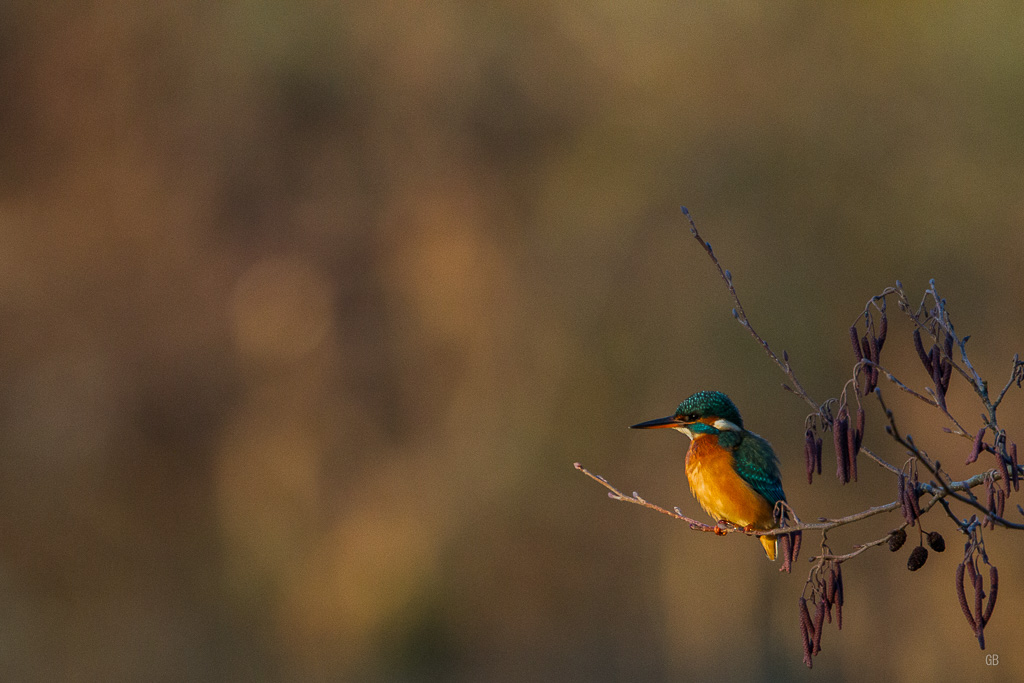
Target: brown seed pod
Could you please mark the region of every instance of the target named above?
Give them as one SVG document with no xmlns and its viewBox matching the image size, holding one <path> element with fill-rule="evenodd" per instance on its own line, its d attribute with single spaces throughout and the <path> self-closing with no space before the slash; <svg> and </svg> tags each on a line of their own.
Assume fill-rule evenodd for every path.
<svg viewBox="0 0 1024 683">
<path fill-rule="evenodd" d="M 791 534 L 792 538 L 792 563 L 796 562 L 798 558 L 801 545 L 802 541 L 802 531 L 796 531 Z"/>
<path fill-rule="evenodd" d="M 932 377 L 936 395 L 938 402 L 941 407 L 945 408 L 945 393 L 942 379 L 944 371 L 940 357 L 939 351 L 937 346 L 933 346 L 931 351 L 932 371 Z"/>
<path fill-rule="evenodd" d="M 814 433 L 811 429 L 807 429 L 805 435 L 805 455 L 807 479 L 808 484 L 812 484 L 812 479 L 815 466 L 815 440 Z"/>
<path fill-rule="evenodd" d="M 972 586 L 977 582 L 978 578 L 978 574 L 973 562 L 968 562 L 966 565 L 968 576 L 971 582 Z"/>
<path fill-rule="evenodd" d="M 875 342 L 864 335 L 862 339 L 862 345 L 865 359 L 873 362 L 877 362 L 877 354 L 875 348 Z M 863 395 L 866 396 L 874 389 L 873 382 L 876 372 L 874 366 L 864 367 L 865 375 L 865 384 L 863 390 Z"/>
<path fill-rule="evenodd" d="M 916 546 L 909 556 L 907 566 L 909 571 L 916 571 L 924 565 L 927 559 L 928 553 L 927 549 L 922 546 Z"/>
<path fill-rule="evenodd" d="M 826 609 L 826 605 L 824 600 L 819 602 L 814 622 L 814 630 L 812 654 L 816 655 L 821 651 L 820 643 L 823 630 L 823 626 Z"/>
<path fill-rule="evenodd" d="M 844 601 L 844 593 L 841 570 L 841 565 L 837 564 L 835 565 L 836 577 L 836 608 L 837 628 L 842 631 L 842 608 Z"/>
<path fill-rule="evenodd" d="M 987 427 L 983 426 L 977 433 L 974 439 L 972 450 L 966 460 L 965 465 L 973 464 L 977 460 L 982 448 L 982 440 Z"/>
<path fill-rule="evenodd" d="M 1011 474 L 1014 491 L 1019 491 L 1019 477 L 1017 453 L 1017 448 L 1016 443 L 1011 442 L 1009 451 L 1011 460 L 1012 470 Z"/>
<path fill-rule="evenodd" d="M 911 518 L 910 523 L 912 527 L 916 521 L 921 515 L 918 503 L 918 497 L 916 475 L 916 473 L 913 481 L 907 481 L 907 488 L 906 499 L 911 512 Z"/>
<path fill-rule="evenodd" d="M 1011 491 L 1011 484 L 1010 477 L 1005 460 L 1001 454 L 995 451 L 999 449 L 993 449 L 995 457 L 997 461 L 997 466 L 1003 481 L 1005 491 L 1008 496 Z"/>
<path fill-rule="evenodd" d="M 984 625 L 987 625 L 993 611 L 996 600 L 998 589 L 998 573 L 995 566 L 990 566 L 990 592 L 982 620 Z"/>
<path fill-rule="evenodd" d="M 783 561 L 778 571 L 789 573 L 791 570 L 792 557 L 791 548 L 791 539 L 789 534 L 783 534 L 777 537 L 779 547 L 781 551 L 781 556 Z"/>
<path fill-rule="evenodd" d="M 845 414 L 841 413 L 834 421 L 833 428 L 834 444 L 836 453 L 837 465 L 837 478 L 844 484 L 849 482 L 848 459 L 847 453 L 849 448 L 847 432 L 848 430 L 848 420 Z"/>
<path fill-rule="evenodd" d="M 920 331 L 916 328 L 913 333 L 913 339 L 915 348 L 923 364 L 929 375 L 932 374 L 931 360 L 930 355 L 925 353 L 922 342 Z"/>
<path fill-rule="evenodd" d="M 983 578 L 979 572 L 975 572 L 973 576 L 973 582 L 975 590 L 975 612 L 977 618 L 983 616 L 982 605 L 985 595 L 983 588 Z M 984 621 L 979 621 L 983 627 Z"/>
<path fill-rule="evenodd" d="M 905 475 L 901 472 L 899 476 L 899 484 L 898 499 L 901 506 L 902 513 L 908 525 L 914 525 L 914 519 L 913 508 L 910 501 L 911 495 L 908 490 L 909 484 Z"/>
<path fill-rule="evenodd" d="M 850 426 L 847 431 L 847 444 L 846 455 L 847 459 L 846 466 L 846 470 L 848 478 L 856 481 L 856 459 L 859 448 L 857 430 L 854 426 Z"/>
<path fill-rule="evenodd" d="M 858 406 L 856 423 L 856 427 L 849 430 L 848 472 L 853 481 L 857 481 L 857 465 L 859 452 L 861 445 L 865 427 L 865 413 L 862 407 Z"/>
<path fill-rule="evenodd" d="M 888 546 L 891 552 L 896 552 L 903 546 L 907 539 L 907 535 L 905 529 L 898 529 L 891 532 L 888 541 Z"/>
<path fill-rule="evenodd" d="M 798 601 L 798 605 L 800 610 L 801 622 L 807 627 L 808 635 L 812 636 L 814 632 L 813 623 L 807 607 L 807 602 L 805 598 L 801 596 Z"/>
<path fill-rule="evenodd" d="M 927 542 L 930 548 L 936 552 L 944 552 L 945 548 L 945 543 L 944 539 L 940 533 L 936 531 L 932 531 L 927 534 Z"/>
<path fill-rule="evenodd" d="M 836 587 L 836 581 L 835 566 L 833 565 L 828 576 L 826 586 L 826 596 L 825 600 L 827 607 L 826 617 L 828 622 L 832 624 L 832 608 L 835 603 Z"/>
<path fill-rule="evenodd" d="M 983 616 L 982 606 L 985 595 L 983 589 L 983 582 L 979 573 L 975 572 L 973 576 L 973 580 L 975 592 L 975 600 L 976 632 L 981 649 L 984 649 L 984 636 L 983 632 L 985 624 L 982 618 Z"/>
<path fill-rule="evenodd" d="M 959 603 L 964 614 L 972 630 L 976 633 L 977 629 L 975 620 L 966 598 L 964 583 L 965 564 L 961 563 L 957 568 L 955 576 L 955 585 Z"/>
<path fill-rule="evenodd" d="M 850 327 L 850 338 L 855 354 L 855 362 L 858 363 L 865 358 L 862 354 L 858 333 L 856 325 Z"/>
<path fill-rule="evenodd" d="M 801 637 L 803 644 L 803 650 L 804 654 L 803 659 L 804 664 L 810 669 L 813 665 L 812 660 L 812 655 L 811 646 L 812 640 L 811 636 L 808 632 L 808 626 L 802 620 L 800 625 L 801 633 Z"/>
</svg>

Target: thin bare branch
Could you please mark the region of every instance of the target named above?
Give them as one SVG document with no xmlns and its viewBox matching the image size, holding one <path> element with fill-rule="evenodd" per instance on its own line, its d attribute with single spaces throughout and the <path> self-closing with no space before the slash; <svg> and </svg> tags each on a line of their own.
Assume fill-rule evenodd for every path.
<svg viewBox="0 0 1024 683">
<path fill-rule="evenodd" d="M 842 482 L 856 481 L 856 455 L 862 452 L 898 479 L 899 499 L 839 518 L 820 518 L 815 522 L 802 522 L 791 510 L 792 526 L 756 531 L 721 520 L 714 526 L 684 516 L 678 507 L 669 510 L 645 500 L 635 492 L 630 497 L 578 463 L 574 467 L 606 488 L 611 499 L 643 506 L 687 523 L 692 529 L 723 535 L 737 532 L 755 536 L 776 535 L 815 530 L 822 531 L 821 552 L 809 559 L 815 566 L 811 569 L 801 597 L 805 663 L 811 667 L 811 658 L 819 653 L 824 618 L 831 624 L 834 606 L 839 629 L 842 623 L 841 564 L 877 546 L 892 543 L 889 548 L 896 551 L 906 538 L 906 526 L 918 525 L 923 543 L 914 549 L 907 569 L 918 570 L 927 556 L 920 521 L 936 504 L 966 537 L 965 566 L 975 574 L 977 559 L 989 564 L 981 534 L 983 525 L 1024 531 L 1024 523 L 1011 522 L 1003 516 L 1005 500 L 1016 488 L 1024 467 L 1017 462 L 1015 445 L 997 422 L 997 410 L 1013 385 L 1024 385 L 1024 362 L 1015 354 L 1008 380 L 993 401 L 987 384 L 970 360 L 966 346 L 970 336 L 958 336 L 933 279 L 916 306 L 912 305 L 899 281 L 869 299 L 849 330 L 856 361 L 851 376 L 837 396 L 819 402 L 808 394 L 792 367 L 788 353 L 777 354 L 752 325 L 740 299 L 729 270 L 723 268 L 710 243 L 701 236 L 690 213 L 682 207 L 692 234 L 713 263 L 733 299 L 733 315 L 789 380 L 781 386 L 802 399 L 814 410 L 805 418 L 805 458 L 809 485 L 815 469 L 821 475 L 821 432 L 832 430 L 837 449 L 838 476 Z M 998 467 L 955 482 L 938 461 L 899 430 L 893 412 L 886 404 L 878 380 L 881 373 L 895 388 L 939 411 L 952 427 L 942 426 L 943 431 L 975 442 L 967 464 L 975 462 L 980 451 L 995 453 Z M 890 324 L 886 313 L 891 297 L 913 327 L 914 347 L 932 385 L 918 391 L 880 362 Z M 855 545 L 845 554 L 834 553 L 825 541 L 830 530 L 898 509 L 903 510 L 902 526 L 881 538 Z M 862 397 L 874 393 L 887 419 L 886 431 L 910 457 L 902 470 L 862 443 L 865 427 Z M 969 429 L 950 412 L 946 403 L 953 371 L 969 384 L 984 408 L 981 430 Z M 997 579 L 992 566 L 990 602 L 983 615 L 981 608 L 981 585 L 975 576 L 977 636 L 984 650 L 982 631 L 994 604 Z M 960 502 L 976 512 L 968 520 L 957 517 L 949 503 Z M 928 546 L 940 553 L 946 544 L 935 530 L 928 533 Z M 987 505 L 972 492 L 978 485 L 986 487 Z M 918 481 L 919 466 L 935 477 L 930 482 Z M 810 620 L 805 598 L 817 606 L 814 621 Z M 988 430 L 992 435 L 991 446 L 982 439 Z M 787 555 L 784 568 L 788 570 L 793 555 Z M 1006 486 L 996 489 L 993 483 L 1002 480 Z M 1024 516 L 1024 506 L 1015 507 Z"/>
<path fill-rule="evenodd" d="M 729 290 L 734 303 L 733 315 L 761 346 L 769 357 L 787 376 L 794 385 L 787 388 L 803 399 L 818 413 L 821 409 L 820 404 L 813 399 L 802 386 L 795 374 L 788 359 L 780 359 L 764 338 L 760 336 L 752 326 L 740 300 L 732 280 L 731 273 L 722 267 L 709 242 L 702 238 L 692 217 L 686 207 L 681 207 L 683 212 L 690 224 L 692 234 L 711 259 Z"/>
</svg>

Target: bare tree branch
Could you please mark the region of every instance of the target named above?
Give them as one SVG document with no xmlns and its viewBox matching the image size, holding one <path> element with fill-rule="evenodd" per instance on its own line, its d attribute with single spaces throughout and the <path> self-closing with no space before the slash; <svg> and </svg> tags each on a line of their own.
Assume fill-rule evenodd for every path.
<svg viewBox="0 0 1024 683">
<path fill-rule="evenodd" d="M 924 539 L 934 552 L 943 552 L 946 543 L 937 531 L 925 532 L 919 521 L 938 504 L 958 531 L 968 538 L 964 558 L 957 570 L 957 592 L 963 611 L 984 650 L 984 630 L 995 602 L 997 571 L 989 562 L 982 535 L 983 526 L 1024 531 L 1024 524 L 1008 520 L 1004 513 L 1005 500 L 1018 489 L 1024 469 L 1017 461 L 1017 449 L 998 422 L 997 410 L 1013 385 L 1024 385 L 1024 361 L 1014 354 L 1009 378 L 993 401 L 986 383 L 971 361 L 967 349 L 968 336 L 958 336 L 933 279 L 916 307 L 910 303 L 900 282 L 871 297 L 849 331 L 857 361 L 839 396 L 819 402 L 807 393 L 792 367 L 787 351 L 779 356 L 752 326 L 734 285 L 731 272 L 723 267 L 709 242 L 701 236 L 690 213 L 683 207 L 691 232 L 716 267 L 733 301 L 733 315 L 789 379 L 783 388 L 799 397 L 813 409 L 805 420 L 808 484 L 815 468 L 820 476 L 822 442 L 817 429 L 834 431 L 838 476 L 843 484 L 856 480 L 856 458 L 861 452 L 897 478 L 897 500 L 841 517 L 802 522 L 787 504 L 793 523 L 777 510 L 780 527 L 767 530 L 745 529 L 721 519 L 714 526 L 689 518 L 676 507 L 671 510 L 646 501 L 636 491 L 630 496 L 576 462 L 574 467 L 607 488 L 611 499 L 643 506 L 687 523 L 692 529 L 722 536 L 737 532 L 755 536 L 776 535 L 783 541 L 785 572 L 795 558 L 802 531 L 821 531 L 821 552 L 808 560 L 813 563 L 800 603 L 805 662 L 810 668 L 813 656 L 819 652 L 824 619 L 832 621 L 833 607 L 841 629 L 843 598 L 841 564 L 872 548 L 887 544 L 894 553 L 905 543 L 907 526 L 917 526 L 920 540 L 908 558 L 908 570 L 919 571 L 928 557 Z M 880 375 L 900 391 L 937 410 L 952 427 L 941 427 L 942 431 L 974 442 L 966 464 L 974 463 L 982 451 L 994 454 L 997 466 L 956 482 L 910 435 L 901 432 L 877 382 Z M 879 361 L 888 332 L 887 300 L 891 297 L 911 326 L 915 349 L 931 385 L 919 391 Z M 898 509 L 902 510 L 904 523 L 881 538 L 854 545 L 848 553 L 834 553 L 827 543 L 828 531 Z M 862 443 L 865 415 L 860 397 L 874 394 L 886 418 L 885 431 L 909 458 L 902 470 Z M 981 429 L 974 434 L 947 408 L 946 397 L 954 370 L 976 394 L 984 410 Z M 990 565 L 990 601 L 982 610 L 983 584 L 979 562 Z M 972 610 L 965 600 L 964 575 L 970 575 L 977 603 Z M 960 518 L 950 504 L 963 504 L 974 512 L 969 518 Z M 927 482 L 918 480 L 918 464 L 934 478 Z M 984 485 L 987 499 L 984 503 L 972 490 Z M 812 619 L 806 602 L 808 593 L 817 611 Z M 991 444 L 983 440 L 986 433 L 992 433 Z M 852 421 L 855 400 L 857 419 Z M 1024 506 L 1015 506 L 1024 517 Z"/>
</svg>

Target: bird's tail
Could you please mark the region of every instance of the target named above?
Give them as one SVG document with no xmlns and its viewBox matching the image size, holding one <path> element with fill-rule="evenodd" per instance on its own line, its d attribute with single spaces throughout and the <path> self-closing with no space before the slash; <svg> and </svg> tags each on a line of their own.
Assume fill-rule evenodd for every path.
<svg viewBox="0 0 1024 683">
<path fill-rule="evenodd" d="M 761 535 L 759 538 L 769 560 L 775 561 L 777 553 L 777 542 L 778 544 L 777 536 L 769 535 Z"/>
<path fill-rule="evenodd" d="M 778 536 L 772 535 L 764 535 L 759 537 L 761 543 L 770 561 L 775 561 L 777 556 L 778 542 Z M 785 505 L 781 505 L 781 513 L 777 504 L 775 515 L 775 522 L 769 528 L 774 528 L 780 526 L 779 520 L 782 519 L 782 526 L 786 526 L 785 522 L 789 521 L 789 514 Z"/>
</svg>

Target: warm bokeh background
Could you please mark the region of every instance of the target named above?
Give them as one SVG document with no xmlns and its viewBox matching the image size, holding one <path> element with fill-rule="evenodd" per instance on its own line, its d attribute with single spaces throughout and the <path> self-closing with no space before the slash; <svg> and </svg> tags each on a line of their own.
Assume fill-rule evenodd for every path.
<svg viewBox="0 0 1024 683">
<path fill-rule="evenodd" d="M 685 487 L 679 434 L 628 431 L 626 425 L 665 414 L 694 389 L 723 388 L 781 455 L 789 498 L 805 517 L 845 514 L 893 499 L 892 478 L 865 462 L 859 486 L 802 480 L 803 404 L 779 388 L 782 376 L 731 317 L 728 296 L 677 210 L 686 203 L 734 277 L 753 322 L 778 349 L 787 348 L 809 392 L 835 396 L 852 363 L 846 331 L 870 296 L 898 278 L 916 295 L 935 277 L 983 373 L 1002 386 L 1013 354 L 1024 351 L 1024 21 L 1015 2 L 954 5 L 624 2 L 344 3 L 229 2 L 4 3 L 0 9 L 0 619 L 0 679 L 14 681 L 282 681 L 847 680 L 1024 679 L 1024 533 L 987 533 L 1003 585 L 987 638 L 1000 666 L 987 668 L 951 589 L 962 540 L 936 515 L 951 549 L 911 575 L 904 556 L 875 550 L 846 565 L 846 629 L 827 632 L 813 673 L 803 669 L 795 608 L 806 570 L 780 576 L 751 539 L 702 535 L 647 510 L 615 503 L 571 466 L 577 460 L 627 489 L 701 517 Z M 923 407 L 894 396 L 904 425 L 956 472 L 966 449 Z M 892 322 L 887 359 L 923 388 L 906 325 Z M 834 534 L 834 549 L 878 537 L 897 523 L 895 514 Z M 1010 392 L 1002 423 L 1023 442 L 1024 392 Z M 951 403 L 973 428 L 979 421 L 965 383 L 954 380 Z M 867 443 L 900 462 L 872 407 Z"/>
</svg>

